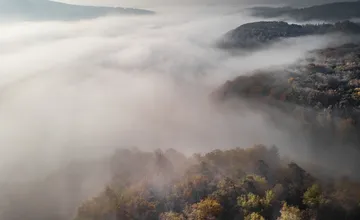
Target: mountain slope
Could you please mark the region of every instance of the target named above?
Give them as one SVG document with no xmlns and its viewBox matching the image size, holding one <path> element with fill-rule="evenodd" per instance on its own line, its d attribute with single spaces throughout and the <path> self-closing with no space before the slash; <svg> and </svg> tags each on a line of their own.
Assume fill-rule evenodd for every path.
<svg viewBox="0 0 360 220">
<path fill-rule="evenodd" d="M 273 219 L 310 219 L 327 220 L 348 219 L 354 220 L 359 219 L 358 199 L 360 194 L 360 183 L 347 179 L 323 180 L 306 169 L 293 162 L 288 163 L 280 157 L 276 147 L 268 148 L 262 145 L 257 145 L 247 149 L 237 148 L 226 150 L 217 150 L 187 158 L 179 152 L 174 152 L 175 157 L 169 157 L 165 152 L 156 157 L 151 154 L 143 152 L 132 153 L 133 160 L 127 160 L 123 157 L 115 159 L 121 166 L 114 167 L 120 174 L 119 178 L 114 181 L 99 194 L 83 203 L 78 209 L 76 220 L 131 220 L 135 219 L 158 220 L 208 220 L 212 219 L 223 220 L 252 219 L 256 220 Z M 131 175 L 122 174 L 124 169 L 139 161 L 145 160 L 156 165 L 158 172 L 149 172 L 148 166 L 139 166 L 139 171 L 147 174 L 138 181 L 131 180 Z M 173 159 L 180 161 L 185 170 L 179 173 L 174 172 L 180 167 L 173 163 Z"/>
<path fill-rule="evenodd" d="M 318 20 L 331 21 L 335 21 L 346 20 L 360 17 L 360 0 L 355 2 L 339 2 L 313 6 L 304 8 L 298 8 L 284 7 L 280 8 L 264 7 L 255 7 L 250 9 L 251 14 L 255 16 L 263 17 L 267 18 L 282 17 L 289 17 L 301 21 Z"/>
<path fill-rule="evenodd" d="M 333 24 L 309 25 L 303 25 L 289 24 L 285 22 L 271 21 L 263 21 L 259 22 L 249 23 L 242 25 L 237 28 L 226 33 L 223 39 L 224 40 L 220 42 L 220 46 L 226 48 L 255 48 L 264 45 L 264 44 L 273 42 L 284 38 L 297 37 L 309 35 L 323 34 L 334 33 L 338 32 L 350 34 L 360 34 L 360 25 L 349 21 L 340 22 Z"/>
<path fill-rule="evenodd" d="M 339 47 L 313 51 L 306 60 L 280 70 L 273 71 L 263 70 L 257 72 L 251 75 L 240 76 L 233 80 L 227 82 L 217 93 L 221 100 L 226 100 L 240 97 L 262 105 L 277 109 L 294 118 L 301 123 L 308 134 L 307 142 L 313 144 L 313 150 L 319 152 L 318 161 L 323 157 L 331 158 L 321 149 L 324 148 L 328 151 L 334 151 L 338 153 L 332 155 L 339 155 L 347 151 L 351 152 L 352 156 L 360 157 L 359 149 L 360 139 L 358 135 L 360 130 L 360 44 L 347 44 Z M 274 122 L 278 126 L 282 126 L 281 120 L 274 118 Z"/>
<path fill-rule="evenodd" d="M 33 20 L 71 20 L 87 18 L 92 18 L 112 14 L 150 14 L 154 12 L 145 10 L 128 8 L 108 7 L 88 6 L 74 5 L 63 3 L 45 0 L 0 0 L 0 18 L 19 18 Z"/>
</svg>

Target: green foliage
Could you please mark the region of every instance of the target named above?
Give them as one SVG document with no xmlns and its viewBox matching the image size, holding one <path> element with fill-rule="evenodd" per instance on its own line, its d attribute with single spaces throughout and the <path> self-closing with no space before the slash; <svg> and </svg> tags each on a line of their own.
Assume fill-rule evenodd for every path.
<svg viewBox="0 0 360 220">
<path fill-rule="evenodd" d="M 271 204 L 273 201 L 275 197 L 275 193 L 271 190 L 267 190 L 269 191 L 266 191 L 265 196 L 262 200 L 262 204 L 266 207 L 272 206 L 271 205 Z"/>
<path fill-rule="evenodd" d="M 261 213 L 268 209 L 271 206 L 275 196 L 274 192 L 271 190 L 269 190 L 265 192 L 265 196 L 263 197 L 256 195 L 252 193 L 247 193 L 249 194 L 239 196 L 238 199 L 238 206 L 241 207 L 244 213 L 259 212 Z"/>
<path fill-rule="evenodd" d="M 310 207 L 315 208 L 325 204 L 328 202 L 325 198 L 322 192 L 321 188 L 318 184 L 314 184 L 309 188 L 308 188 L 303 197 L 303 203 L 309 206 Z"/>
<path fill-rule="evenodd" d="M 267 184 L 267 180 L 265 179 L 266 178 L 258 175 L 252 174 L 250 175 L 248 175 L 246 176 L 244 181 L 248 181 L 250 180 L 260 184 Z"/>
<path fill-rule="evenodd" d="M 262 207 L 261 208 L 262 204 L 261 197 L 252 193 L 248 193 L 247 195 L 243 195 L 238 198 L 238 206 L 239 206 L 243 209 L 248 212 L 254 210 L 260 211 Z"/>
<path fill-rule="evenodd" d="M 246 216 L 245 219 L 246 220 L 264 220 L 266 219 L 259 214 L 259 213 L 254 212 L 252 213 L 251 214 Z"/>
</svg>

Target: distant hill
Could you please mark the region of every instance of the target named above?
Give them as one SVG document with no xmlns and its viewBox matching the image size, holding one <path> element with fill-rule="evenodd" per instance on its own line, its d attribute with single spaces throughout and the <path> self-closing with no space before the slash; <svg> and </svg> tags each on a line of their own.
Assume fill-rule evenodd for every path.
<svg viewBox="0 0 360 220">
<path fill-rule="evenodd" d="M 93 18 L 106 15 L 113 14 L 151 14 L 154 12 L 145 10 L 129 8 L 109 7 L 88 6 L 74 5 L 63 3 L 45 0 L 0 0 L 0 18 L 6 19 L 19 18 L 29 20 L 72 20 L 89 18 Z"/>
<path fill-rule="evenodd" d="M 285 22 L 279 21 L 263 21 L 259 22 L 249 23 L 240 26 L 237 28 L 226 33 L 224 37 L 220 43 L 219 43 L 221 47 L 226 48 L 255 48 L 263 45 L 266 43 L 270 43 L 283 38 L 297 37 L 302 36 L 320 34 L 324 34 L 340 32 L 345 33 L 356 34 L 360 34 L 360 25 L 349 21 L 339 22 L 334 24 L 330 24 L 310 25 L 311 24 L 303 25 L 289 24 Z"/>
<path fill-rule="evenodd" d="M 312 51 L 304 62 L 298 61 L 291 66 L 280 70 L 273 71 L 265 70 L 261 70 L 249 75 L 243 75 L 225 83 L 217 93 L 221 100 L 233 99 L 239 97 L 279 109 L 288 115 L 290 115 L 298 120 L 302 123 L 309 133 L 308 142 L 313 141 L 314 149 L 320 148 L 320 146 L 326 146 L 328 150 L 332 149 L 337 150 L 340 145 L 340 151 L 348 147 L 358 147 L 360 143 L 360 139 L 359 135 L 360 129 L 360 44 L 357 43 L 353 44 L 347 44 L 337 47 Z M 281 126 L 281 121 L 275 120 L 276 125 Z"/>
<path fill-rule="evenodd" d="M 360 18 L 360 1 L 356 1 L 354 2 L 340 2 L 318 5 L 309 7 L 301 8 L 282 7 L 278 8 L 268 7 L 255 7 L 250 9 L 251 14 L 255 16 L 267 18 L 282 17 L 289 17 L 299 21 L 319 20 L 328 21 L 335 21 L 346 20 L 354 18 Z"/>
</svg>

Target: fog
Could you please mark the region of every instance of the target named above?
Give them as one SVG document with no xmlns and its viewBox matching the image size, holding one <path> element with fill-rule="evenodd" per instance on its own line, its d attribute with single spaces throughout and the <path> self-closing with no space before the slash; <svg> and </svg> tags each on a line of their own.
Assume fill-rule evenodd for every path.
<svg viewBox="0 0 360 220">
<path fill-rule="evenodd" d="M 235 13 L 236 9 L 222 9 L 208 8 L 204 10 L 176 10 L 162 11 L 156 15 L 136 17 L 109 17 L 73 22 L 22 22 L 0 23 L 0 49 L 0 178 L 3 183 L 13 184 L 39 180 L 61 167 L 73 161 L 101 158 L 112 153 L 115 149 L 135 146 L 143 150 L 153 150 L 159 148 L 174 148 L 187 154 L 207 151 L 218 148 L 223 149 L 240 146 L 245 147 L 255 144 L 276 144 L 284 154 L 300 153 L 305 159 L 307 154 L 306 141 L 301 139 L 301 133 L 294 142 L 294 137 L 272 126 L 261 113 L 249 109 L 245 102 L 235 109 L 225 106 L 218 106 L 209 99 L 210 94 L 227 80 L 260 68 L 276 68 L 293 63 L 304 56 L 307 51 L 325 46 L 339 40 L 333 36 L 314 36 L 287 40 L 264 50 L 241 56 L 235 56 L 216 48 L 215 43 L 224 33 L 242 24 L 256 19 Z M 94 181 L 94 190 L 104 186 Z M 107 174 L 103 174 L 105 183 Z"/>
</svg>

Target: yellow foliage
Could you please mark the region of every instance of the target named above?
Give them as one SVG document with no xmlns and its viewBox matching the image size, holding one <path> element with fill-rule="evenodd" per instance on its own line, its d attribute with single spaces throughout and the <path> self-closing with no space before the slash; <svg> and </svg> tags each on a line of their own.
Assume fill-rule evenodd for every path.
<svg viewBox="0 0 360 220">
<path fill-rule="evenodd" d="M 162 213 L 160 216 L 160 220 L 185 220 L 184 216 L 180 214 L 173 212 L 169 212 L 165 213 Z"/>
<path fill-rule="evenodd" d="M 245 219 L 246 220 L 265 220 L 265 218 L 259 214 L 255 212 L 251 213 L 251 214 L 246 216 Z"/>
<path fill-rule="evenodd" d="M 312 186 L 308 188 L 303 197 L 303 203 L 311 207 L 317 207 L 327 203 L 327 201 L 324 197 L 320 186 L 317 184 L 313 184 Z"/>
<path fill-rule="evenodd" d="M 245 180 L 249 180 L 259 183 L 263 184 L 267 184 L 267 180 L 263 177 L 255 174 L 250 174 L 252 175 L 247 175 L 245 178 Z"/>
<path fill-rule="evenodd" d="M 247 195 L 243 195 L 239 197 L 238 198 L 238 205 L 246 212 L 254 211 L 255 210 L 259 211 L 263 209 L 263 208 L 267 208 L 270 207 L 274 199 L 275 195 L 273 191 L 271 190 L 269 190 L 265 192 L 265 196 L 263 197 L 261 197 L 252 193 L 248 193 Z"/>
<path fill-rule="evenodd" d="M 267 207 L 270 206 L 273 201 L 275 197 L 275 195 L 274 191 L 271 190 L 267 190 L 265 194 L 265 196 L 262 200 L 263 205 Z"/>
<path fill-rule="evenodd" d="M 204 220 L 218 216 L 221 212 L 222 211 L 222 207 L 219 202 L 214 199 L 207 198 L 196 204 L 192 206 L 194 210 L 193 210 L 191 219 L 198 220 Z"/>
<path fill-rule="evenodd" d="M 353 94 L 353 98 L 357 98 L 356 99 L 360 98 L 360 88 L 355 88 Z"/>
<path fill-rule="evenodd" d="M 291 206 L 288 206 L 285 202 L 280 212 L 281 214 L 281 216 L 277 219 L 280 220 L 301 220 L 301 212 L 299 208 Z"/>
<path fill-rule="evenodd" d="M 238 198 L 238 205 L 244 209 L 247 210 L 256 208 L 261 206 L 261 200 L 260 196 L 256 195 L 252 193 L 248 193 L 247 195 L 243 195 Z"/>
</svg>

